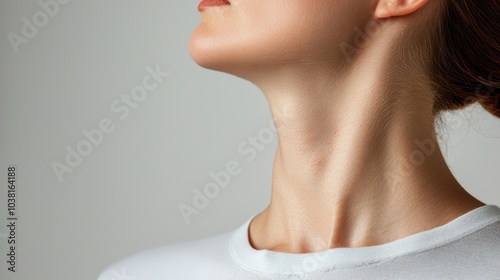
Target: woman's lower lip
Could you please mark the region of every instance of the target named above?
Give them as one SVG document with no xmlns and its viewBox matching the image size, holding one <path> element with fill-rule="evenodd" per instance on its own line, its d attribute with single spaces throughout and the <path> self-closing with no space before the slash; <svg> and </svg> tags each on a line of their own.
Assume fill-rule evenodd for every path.
<svg viewBox="0 0 500 280">
<path fill-rule="evenodd" d="M 216 6 L 231 5 L 229 4 L 231 3 L 226 0 L 204 0 L 199 4 L 198 9 L 201 12 L 207 8 L 207 7 Z"/>
</svg>

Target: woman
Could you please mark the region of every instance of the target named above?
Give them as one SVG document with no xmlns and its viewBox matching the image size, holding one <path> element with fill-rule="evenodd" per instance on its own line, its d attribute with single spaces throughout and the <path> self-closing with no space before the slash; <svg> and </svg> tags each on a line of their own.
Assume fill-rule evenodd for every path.
<svg viewBox="0 0 500 280">
<path fill-rule="evenodd" d="M 191 36 L 190 49 L 192 58 L 203 67 L 232 74 L 252 82 L 260 88 L 269 102 L 279 139 L 273 170 L 272 195 L 269 206 L 232 232 L 199 240 L 180 243 L 144 251 L 119 262 L 102 274 L 99 280 L 112 279 L 110 270 L 125 267 L 128 274 L 140 279 L 482 279 L 500 279 L 500 207 L 485 204 L 468 193 L 453 176 L 445 161 L 437 143 L 435 124 L 444 110 L 458 109 L 477 101 L 495 116 L 500 117 L 500 24 L 500 2 L 496 0 L 313 0 L 309 1 L 295 0 L 214 0 L 201 2 L 199 9 L 203 20 Z"/>
</svg>

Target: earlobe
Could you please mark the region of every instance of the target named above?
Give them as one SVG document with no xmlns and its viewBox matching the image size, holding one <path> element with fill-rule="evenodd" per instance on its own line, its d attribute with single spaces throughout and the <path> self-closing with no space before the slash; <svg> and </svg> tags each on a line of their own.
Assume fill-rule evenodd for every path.
<svg viewBox="0 0 500 280">
<path fill-rule="evenodd" d="M 402 16 L 410 14 L 416 11 L 420 8 L 424 6 L 429 0 L 379 0 L 376 8 L 375 15 L 378 18 L 387 18 L 395 16 Z"/>
</svg>

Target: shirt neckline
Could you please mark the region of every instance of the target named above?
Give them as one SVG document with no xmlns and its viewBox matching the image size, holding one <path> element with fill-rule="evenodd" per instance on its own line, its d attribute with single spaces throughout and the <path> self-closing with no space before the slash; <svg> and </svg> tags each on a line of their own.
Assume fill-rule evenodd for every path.
<svg viewBox="0 0 500 280">
<path fill-rule="evenodd" d="M 300 276 L 319 273 L 335 269 L 346 269 L 369 265 L 406 255 L 420 252 L 448 244 L 500 220 L 500 207 L 490 204 L 486 204 L 470 211 L 441 226 L 421 232 L 390 242 L 373 246 L 349 248 L 334 248 L 318 252 L 298 254 L 255 249 L 249 244 L 248 233 L 249 224 L 258 213 L 254 214 L 242 225 L 233 232 L 230 242 L 230 253 L 234 261 L 245 269 L 257 274 L 278 277 L 288 277 L 292 275 Z"/>
</svg>

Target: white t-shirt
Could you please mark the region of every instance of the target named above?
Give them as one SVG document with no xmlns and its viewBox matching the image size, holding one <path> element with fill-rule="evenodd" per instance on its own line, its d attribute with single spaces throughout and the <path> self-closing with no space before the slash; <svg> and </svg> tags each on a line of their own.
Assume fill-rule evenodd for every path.
<svg viewBox="0 0 500 280">
<path fill-rule="evenodd" d="M 248 225 L 256 214 L 235 230 L 223 234 L 201 239 L 171 244 L 142 251 L 117 261 L 108 267 L 99 275 L 98 280 L 197 280 L 202 279 L 213 280 L 308 279 L 314 280 L 352 279 L 500 279 L 500 207 L 493 205 L 485 205 L 471 211 L 442 226 L 418 233 L 384 244 L 373 246 L 350 248 L 335 248 L 313 253 L 297 254 L 253 249 L 248 240 Z"/>
</svg>

